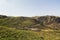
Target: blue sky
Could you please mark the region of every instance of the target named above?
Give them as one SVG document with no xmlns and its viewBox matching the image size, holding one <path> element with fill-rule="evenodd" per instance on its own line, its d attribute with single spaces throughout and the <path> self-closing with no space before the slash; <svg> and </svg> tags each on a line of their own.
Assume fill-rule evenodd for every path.
<svg viewBox="0 0 60 40">
<path fill-rule="evenodd" d="M 51 15 L 60 16 L 60 0 L 0 0 L 0 12 L 1 16 L 3 13 L 3 15 L 14 16 L 38 16 L 47 15 Z"/>
</svg>

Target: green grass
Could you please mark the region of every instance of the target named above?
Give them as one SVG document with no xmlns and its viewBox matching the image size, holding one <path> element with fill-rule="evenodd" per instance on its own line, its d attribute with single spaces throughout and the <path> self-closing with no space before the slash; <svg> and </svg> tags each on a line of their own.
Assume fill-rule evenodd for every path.
<svg viewBox="0 0 60 40">
<path fill-rule="evenodd" d="M 14 28 L 2 27 L 0 25 L 0 40 L 60 40 L 60 31 L 41 31 L 37 32 L 33 31 L 22 30 L 18 30 Z"/>
<path fill-rule="evenodd" d="M 34 32 L 22 30 L 18 30 L 10 28 L 4 27 L 0 27 L 0 40 L 41 40 L 41 37 L 39 36 Z"/>
<path fill-rule="evenodd" d="M 60 40 L 60 32 L 59 34 L 60 30 L 59 32 L 50 31 L 46 32 L 47 31 L 42 31 L 37 33 L 45 39 L 43 40 Z"/>
<path fill-rule="evenodd" d="M 28 17 L 5 17 L 1 16 L 0 19 L 0 40 L 60 40 L 60 17 L 50 16 L 48 16 L 44 17 L 46 16 L 39 17 L 35 19 L 31 17 L 32 18 Z M 23 28 L 24 29 L 25 28 L 29 28 L 30 27 L 35 28 L 39 28 L 41 30 L 39 31 L 34 31 L 24 30 L 20 30 Z M 45 29 L 46 29 L 46 30 L 45 31 Z M 47 30 L 49 31 L 46 31 Z M 53 31 L 50 31 L 51 30 Z"/>
</svg>

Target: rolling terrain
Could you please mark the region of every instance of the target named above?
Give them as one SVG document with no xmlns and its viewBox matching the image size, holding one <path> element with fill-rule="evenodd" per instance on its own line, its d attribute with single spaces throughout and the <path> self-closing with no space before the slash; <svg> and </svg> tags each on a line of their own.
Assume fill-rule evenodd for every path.
<svg viewBox="0 0 60 40">
<path fill-rule="evenodd" d="M 60 40 L 60 17 L 54 16 L 43 16 L 29 17 L 14 17 L 10 16 L 0 15 L 0 40 Z"/>
</svg>

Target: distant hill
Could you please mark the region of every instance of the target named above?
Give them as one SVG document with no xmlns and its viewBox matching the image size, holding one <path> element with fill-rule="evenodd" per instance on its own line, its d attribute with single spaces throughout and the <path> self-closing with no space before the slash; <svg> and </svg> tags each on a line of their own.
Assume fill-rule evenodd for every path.
<svg viewBox="0 0 60 40">
<path fill-rule="evenodd" d="M 54 16 L 43 16 L 31 17 L 13 17 L 2 15 L 0 15 L 0 26 L 5 26 L 14 28 L 19 29 L 24 29 L 33 28 L 37 28 L 41 30 L 42 29 L 48 29 L 59 30 L 60 28 L 60 17 Z"/>
</svg>

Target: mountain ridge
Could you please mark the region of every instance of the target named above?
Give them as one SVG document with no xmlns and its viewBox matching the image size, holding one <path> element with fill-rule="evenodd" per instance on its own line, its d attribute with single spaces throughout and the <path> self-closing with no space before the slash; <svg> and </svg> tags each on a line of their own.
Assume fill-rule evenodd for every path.
<svg viewBox="0 0 60 40">
<path fill-rule="evenodd" d="M 0 15 L 0 26 L 6 26 L 18 29 L 25 29 L 29 30 L 26 28 L 35 28 L 44 29 L 48 29 L 59 30 L 60 28 L 60 17 L 56 16 L 41 16 L 29 17 L 22 17 L 24 16 L 18 17 L 13 17 L 4 15 Z"/>
</svg>

